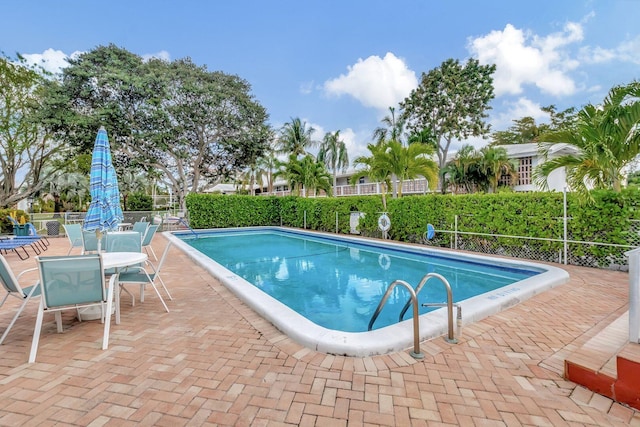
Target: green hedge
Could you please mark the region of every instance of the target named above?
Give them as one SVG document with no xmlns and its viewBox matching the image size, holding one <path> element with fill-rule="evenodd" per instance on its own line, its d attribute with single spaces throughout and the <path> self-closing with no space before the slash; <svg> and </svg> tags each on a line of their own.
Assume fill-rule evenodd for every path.
<svg viewBox="0 0 640 427">
<path fill-rule="evenodd" d="M 453 230 L 456 214 L 458 218 L 458 231 L 556 239 L 563 238 L 563 194 L 552 192 L 534 192 L 530 193 L 510 193 L 455 195 L 434 194 L 386 200 L 392 224 L 389 235 L 394 241 L 421 242 L 428 223 L 432 223 L 437 230 Z M 307 229 L 334 232 L 336 228 L 336 211 L 338 215 L 338 232 L 349 233 L 349 212 L 362 212 L 366 214 L 360 221 L 360 232 L 366 236 L 381 236 L 376 221 L 383 210 L 381 196 L 361 196 L 330 198 L 275 197 L 228 195 L 192 194 L 187 197 L 187 207 L 192 228 L 212 228 L 269 225 L 280 225 L 301 228 L 305 225 L 305 211 Z M 633 221 L 640 219 L 640 189 L 626 189 L 619 193 L 604 191 L 593 191 L 593 203 L 584 203 L 571 194 L 567 194 L 569 240 L 610 243 L 626 245 L 638 245 L 639 236 Z M 557 250 L 563 245 L 557 242 L 531 241 L 526 244 L 534 249 Z M 503 238 L 486 243 L 503 247 L 522 246 L 522 239 Z M 589 248 L 590 254 L 606 256 L 610 248 L 595 246 Z M 450 236 L 440 232 L 436 237 L 436 243 L 447 247 Z"/>
</svg>

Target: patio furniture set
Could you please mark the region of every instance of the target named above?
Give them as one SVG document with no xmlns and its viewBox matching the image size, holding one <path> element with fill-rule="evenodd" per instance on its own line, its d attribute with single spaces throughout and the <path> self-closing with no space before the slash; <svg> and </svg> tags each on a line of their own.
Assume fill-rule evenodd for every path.
<svg viewBox="0 0 640 427">
<path fill-rule="evenodd" d="M 40 296 L 40 300 L 29 357 L 29 363 L 35 362 L 44 314 L 54 312 L 58 333 L 62 332 L 61 312 L 65 310 L 77 310 L 78 320 L 100 319 L 104 326 L 102 349 L 107 349 L 108 345 L 111 317 L 114 312 L 116 325 L 120 323 L 120 306 L 121 290 L 130 295 L 134 307 L 136 298 L 126 287 L 131 285 L 140 286 L 140 302 L 144 302 L 144 289 L 146 284 L 150 284 L 167 312 L 168 308 L 159 289 L 160 285 L 169 299 L 173 299 L 159 274 L 171 245 L 167 245 L 159 261 L 150 245 L 158 227 L 145 222 L 133 224 L 132 231 L 106 232 L 99 241 L 95 232 L 83 232 L 80 224 L 68 224 L 64 225 L 70 244 L 68 255 L 56 256 L 39 256 L 46 248 L 45 244 L 36 251 L 36 268 L 27 269 L 16 276 L 4 257 L 0 254 L 0 280 L 6 293 L 0 302 L 1 308 L 10 296 L 20 298 L 22 302 L 0 339 L 1 345 L 30 299 Z M 39 280 L 31 286 L 21 286 L 20 279 L 24 274 L 35 270 L 39 271 Z M 28 259 L 17 249 L 25 245 L 12 248 L 21 259 Z M 157 262 L 156 266 L 149 261 L 149 249 Z M 74 248 L 81 248 L 80 254 L 70 255 Z M 45 239 L 35 239 L 30 245 L 36 245 Z M 87 310 L 93 310 L 94 317 L 87 314 Z M 0 245 L 0 249 L 8 250 L 9 246 Z"/>
</svg>

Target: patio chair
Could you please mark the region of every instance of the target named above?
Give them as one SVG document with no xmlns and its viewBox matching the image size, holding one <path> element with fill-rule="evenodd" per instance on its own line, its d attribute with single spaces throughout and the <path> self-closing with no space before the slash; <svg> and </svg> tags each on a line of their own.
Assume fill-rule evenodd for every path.
<svg viewBox="0 0 640 427">
<path fill-rule="evenodd" d="M 84 253 L 84 248 L 82 232 L 82 226 L 79 224 L 62 224 L 66 235 L 70 243 L 70 247 L 67 255 L 69 255 L 74 248 L 78 247 L 82 248 L 80 253 Z"/>
<path fill-rule="evenodd" d="M 172 297 L 169 292 L 160 275 L 161 268 L 165 260 L 171 245 L 170 242 L 165 249 L 163 254 L 156 267 L 152 263 L 148 263 L 152 270 L 150 273 L 143 266 L 130 267 L 126 270 L 119 273 L 119 284 L 123 290 L 125 285 L 134 284 L 140 284 L 140 301 L 144 303 L 144 286 L 150 283 L 159 298 L 166 311 L 170 312 L 156 285 L 156 281 L 158 280 L 171 301 Z"/>
<path fill-rule="evenodd" d="M 149 222 L 142 221 L 138 221 L 133 224 L 132 231 L 136 231 L 140 233 L 141 237 L 143 238 L 150 224 Z"/>
<path fill-rule="evenodd" d="M 19 282 L 20 277 L 25 273 L 36 270 L 36 268 L 31 268 L 23 271 L 16 276 L 14 274 L 9 265 L 4 257 L 0 255 L 0 280 L 6 293 L 0 304 L 1 308 L 4 304 L 10 295 L 23 300 L 20 306 L 6 329 L 0 339 L 0 345 L 4 340 L 28 302 L 31 298 L 40 295 L 40 289 L 37 282 L 29 287 L 22 288 Z"/>
<path fill-rule="evenodd" d="M 98 240 L 95 231 L 86 231 L 82 230 L 83 248 L 83 253 L 96 253 L 98 250 Z M 102 248 L 102 241 L 101 243 L 101 250 Z M 104 239 L 104 236 L 101 238 Z"/>
<path fill-rule="evenodd" d="M 101 310 L 104 327 L 102 346 L 103 351 L 108 348 L 108 344 L 114 288 L 118 275 L 111 276 L 108 284 L 105 288 L 105 278 L 101 256 L 96 254 L 88 255 L 37 257 L 40 276 L 40 286 L 41 296 L 29 358 L 29 364 L 35 362 L 44 314 L 50 312 L 54 312 L 58 332 L 62 332 L 62 320 L 61 311 L 68 310 L 77 310 L 84 307 L 99 306 Z"/>
<path fill-rule="evenodd" d="M 102 249 L 107 252 L 142 252 L 141 235 L 138 231 L 127 231 L 123 232 L 106 233 L 103 239 L 103 245 Z"/>
<path fill-rule="evenodd" d="M 155 261 L 158 261 L 157 257 L 151 245 L 151 242 L 159 226 L 160 225 L 149 225 L 147 230 L 142 239 L 142 248 L 149 254 L 148 250 L 150 249 Z"/>
</svg>

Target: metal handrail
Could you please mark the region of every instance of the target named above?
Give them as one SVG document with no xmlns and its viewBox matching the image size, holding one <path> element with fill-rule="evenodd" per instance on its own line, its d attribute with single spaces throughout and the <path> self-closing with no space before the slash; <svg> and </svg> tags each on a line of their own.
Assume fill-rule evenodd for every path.
<svg viewBox="0 0 640 427">
<path fill-rule="evenodd" d="M 414 350 L 410 353 L 413 358 L 420 359 L 424 358 L 424 355 L 420 352 L 419 331 L 419 311 L 416 294 L 413 288 L 406 282 L 402 280 L 396 280 L 390 284 L 382 298 L 368 325 L 368 330 L 371 331 L 374 323 L 394 288 L 398 285 L 400 285 L 406 288 L 410 294 L 411 301 L 414 301 L 414 315 L 413 319 L 414 339 Z"/>
<path fill-rule="evenodd" d="M 402 321 L 405 314 L 411 304 L 414 303 L 414 318 L 416 316 L 417 296 L 422 289 L 431 278 L 437 278 L 444 284 L 447 292 L 447 301 L 446 305 L 448 312 L 448 335 L 446 340 L 451 343 L 457 343 L 457 339 L 454 337 L 453 316 L 453 300 L 451 286 L 445 277 L 437 273 L 429 273 L 424 276 L 416 288 L 414 292 L 416 296 L 414 302 L 414 298 L 409 299 L 401 311 L 399 317 L 399 321 Z M 421 306 L 445 306 L 445 304 L 435 303 L 426 303 Z M 456 305 L 459 320 L 461 320 L 461 309 L 460 305 Z"/>
</svg>

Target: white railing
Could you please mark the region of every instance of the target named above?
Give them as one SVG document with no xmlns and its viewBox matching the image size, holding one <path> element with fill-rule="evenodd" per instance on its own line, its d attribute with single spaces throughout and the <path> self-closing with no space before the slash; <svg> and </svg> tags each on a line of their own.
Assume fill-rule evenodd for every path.
<svg viewBox="0 0 640 427">
<path fill-rule="evenodd" d="M 366 183 L 351 185 L 339 185 L 333 188 L 333 195 L 338 197 L 343 196 L 366 195 L 382 194 L 380 183 L 374 182 L 372 183 Z M 428 187 L 428 183 L 426 179 L 417 179 L 413 180 L 404 180 L 401 187 L 403 195 L 414 194 L 425 194 L 430 191 Z M 277 191 L 259 193 L 262 195 L 271 195 L 282 196 L 291 195 L 291 190 L 279 190 Z M 391 192 L 390 188 L 387 193 Z"/>
</svg>

